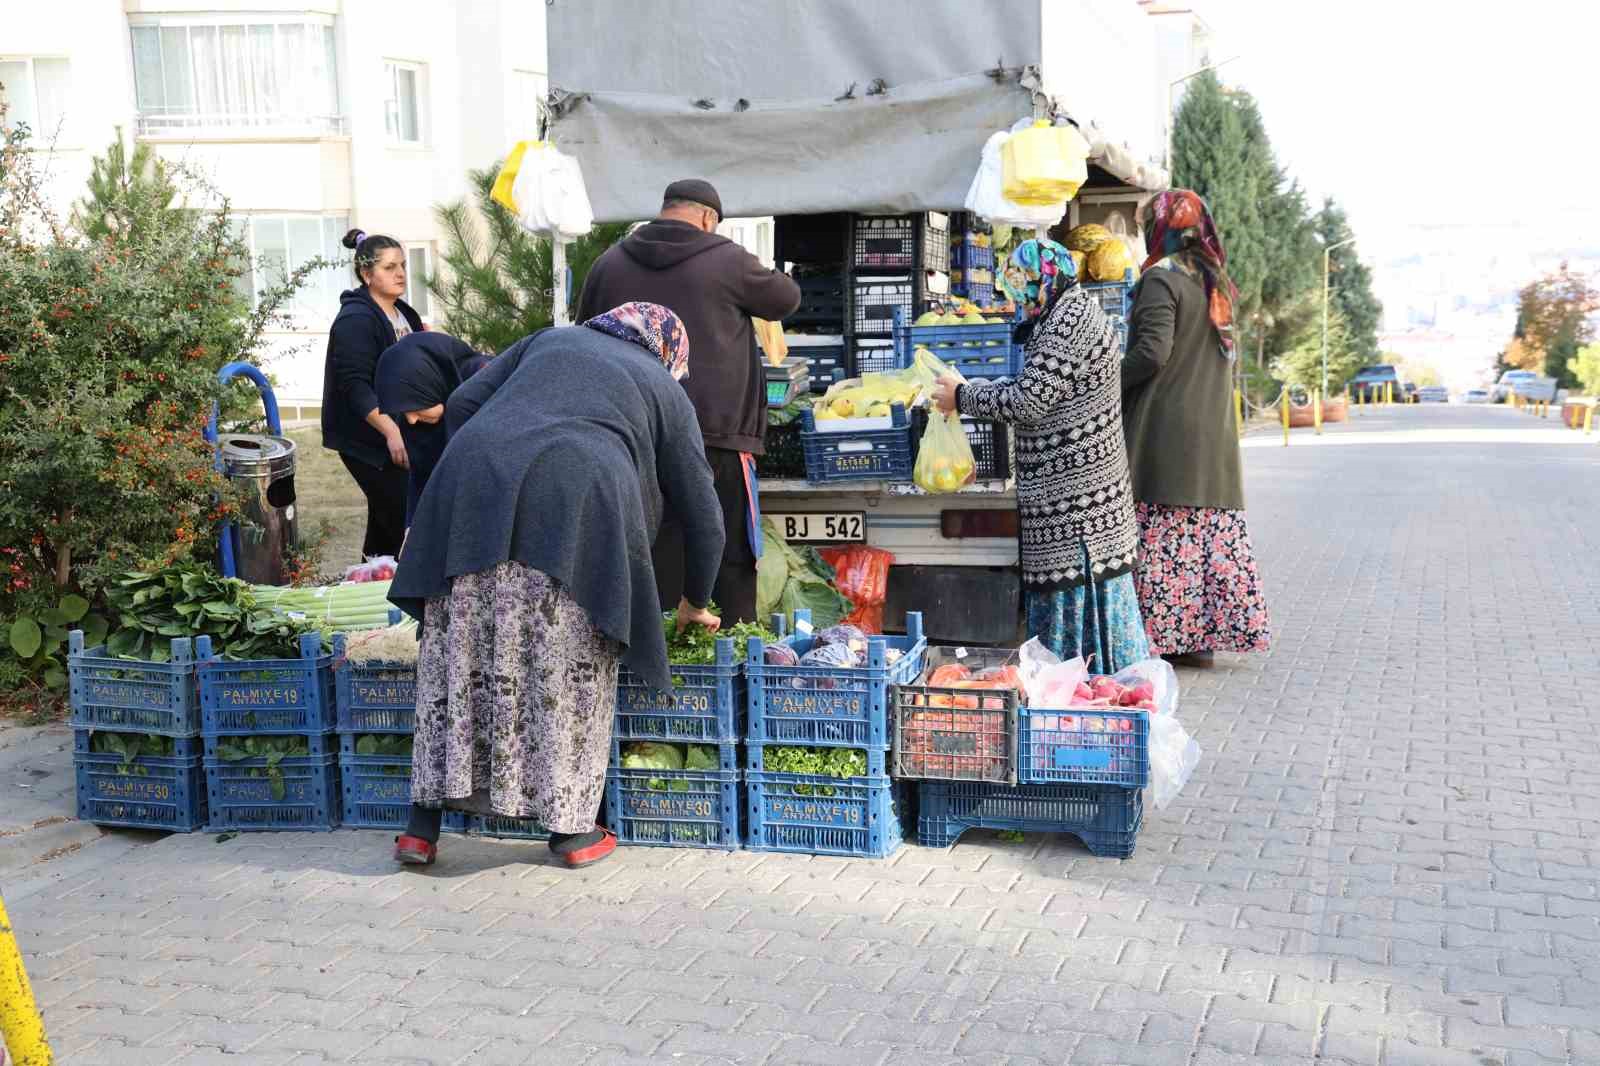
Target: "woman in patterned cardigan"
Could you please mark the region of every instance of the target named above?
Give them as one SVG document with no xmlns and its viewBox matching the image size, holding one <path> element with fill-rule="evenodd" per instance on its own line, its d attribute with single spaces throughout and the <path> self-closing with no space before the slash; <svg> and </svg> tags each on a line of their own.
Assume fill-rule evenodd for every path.
<svg viewBox="0 0 1600 1066">
<path fill-rule="evenodd" d="M 1138 537 L 1121 419 L 1120 348 L 1114 327 L 1096 302 L 1078 287 L 1074 261 L 1067 249 L 1050 240 L 1027 240 L 1016 250 L 1001 274 L 1001 286 L 1026 314 L 1017 339 L 1025 344 L 1025 364 L 1018 378 L 965 384 L 953 375 L 940 381 L 935 400 L 941 410 L 1009 423 L 1015 427 L 1023 588 L 1028 630 L 1064 658 L 1083 655 L 1097 672 L 1113 672 L 1150 656 L 1132 574 Z"/>
</svg>

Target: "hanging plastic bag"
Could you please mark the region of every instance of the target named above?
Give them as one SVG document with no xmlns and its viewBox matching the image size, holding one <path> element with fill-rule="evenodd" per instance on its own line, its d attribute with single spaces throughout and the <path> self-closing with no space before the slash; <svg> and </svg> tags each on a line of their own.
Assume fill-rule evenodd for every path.
<svg viewBox="0 0 1600 1066">
<path fill-rule="evenodd" d="M 975 481 L 975 461 L 971 446 L 957 413 L 944 414 L 931 408 L 913 472 L 913 481 L 927 493 L 952 493 Z"/>
<path fill-rule="evenodd" d="M 1027 702 L 1030 707 L 1057 709 L 1071 706 L 1079 686 L 1088 678 L 1088 663 L 1081 657 L 1063 661 L 1036 637 L 1029 640 L 1019 651 L 1019 670 Z"/>
<path fill-rule="evenodd" d="M 985 144 L 979 166 L 966 197 L 965 208 L 1000 226 L 1016 226 L 1030 229 L 1054 225 L 1065 211 L 1065 202 L 1043 206 L 1024 206 L 1008 200 L 1002 193 L 1003 171 L 1001 148 L 1012 135 L 1008 132 L 1001 131 L 993 134 Z M 997 236 L 995 247 L 999 250 L 1003 243 Z"/>
<path fill-rule="evenodd" d="M 570 240 L 585 235 L 593 228 L 594 218 L 577 159 L 561 152 L 549 141 L 518 142 L 497 175 L 490 197 L 511 212 L 526 230 Z"/>
<path fill-rule="evenodd" d="M 1059 212 L 1060 205 L 1073 198 L 1088 178 L 1087 163 L 1090 147 L 1086 139 L 1072 126 L 1058 126 L 1041 119 L 1008 138 L 1001 147 L 1002 173 L 1001 193 L 1007 200 L 1026 206 L 1047 206 Z"/>
<path fill-rule="evenodd" d="M 870 633 L 882 633 L 889 569 L 893 562 L 893 553 L 861 544 L 845 547 L 819 549 L 819 554 L 835 571 L 834 585 L 854 606 L 854 610 L 843 620 Z"/>
<path fill-rule="evenodd" d="M 1202 753 L 1200 746 L 1186 731 L 1173 713 L 1157 713 L 1150 716 L 1149 744 L 1151 797 L 1158 809 L 1165 809 L 1184 787 L 1200 760 Z"/>
</svg>

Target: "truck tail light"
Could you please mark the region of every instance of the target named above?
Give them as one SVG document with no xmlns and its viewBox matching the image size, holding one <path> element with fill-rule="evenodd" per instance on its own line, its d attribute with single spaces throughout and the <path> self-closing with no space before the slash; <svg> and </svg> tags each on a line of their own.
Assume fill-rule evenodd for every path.
<svg viewBox="0 0 1600 1066">
<path fill-rule="evenodd" d="M 948 539 L 985 539 L 1014 538 L 1019 535 L 1019 525 L 1018 512 L 1014 509 L 953 509 L 941 511 L 941 535 Z"/>
</svg>

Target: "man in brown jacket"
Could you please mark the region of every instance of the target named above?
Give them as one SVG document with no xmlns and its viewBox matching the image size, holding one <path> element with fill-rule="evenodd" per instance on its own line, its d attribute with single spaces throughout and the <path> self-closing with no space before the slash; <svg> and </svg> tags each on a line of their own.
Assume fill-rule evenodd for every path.
<svg viewBox="0 0 1600 1066">
<path fill-rule="evenodd" d="M 714 593 L 725 624 L 756 620 L 756 561 L 760 532 L 752 523 L 753 456 L 764 453 L 765 383 L 751 317 L 777 321 L 795 312 L 801 299 L 798 285 L 786 275 L 763 267 L 758 259 L 714 230 L 722 218 L 721 199 L 711 183 L 691 178 L 668 185 L 659 216 L 604 253 L 588 272 L 576 317 L 581 322 L 629 301 L 648 301 L 668 307 L 683 321 L 690 341 L 689 376 L 682 383 L 696 410 L 723 512 L 726 537 L 723 561 Z M 683 532 L 671 521 L 664 523 L 653 551 L 657 582 L 664 610 L 677 607 L 683 582 Z"/>
</svg>

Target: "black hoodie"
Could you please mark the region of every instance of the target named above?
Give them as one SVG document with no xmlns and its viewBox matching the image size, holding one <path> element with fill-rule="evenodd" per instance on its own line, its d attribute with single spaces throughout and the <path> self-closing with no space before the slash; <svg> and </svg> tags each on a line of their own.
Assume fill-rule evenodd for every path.
<svg viewBox="0 0 1600 1066">
<path fill-rule="evenodd" d="M 396 341 L 394 326 L 362 285 L 341 294 L 341 307 L 331 327 L 325 363 L 321 423 L 324 447 L 381 469 L 389 463 L 388 446 L 382 434 L 365 421 L 368 413 L 381 407 L 374 386 L 378 357 Z M 402 300 L 396 299 L 396 310 L 403 316 L 414 333 L 424 329 L 419 315 Z"/>
<path fill-rule="evenodd" d="M 765 383 L 750 317 L 778 321 L 798 309 L 801 290 L 787 275 L 765 268 L 757 258 L 732 241 L 681 221 L 658 218 L 603 254 L 589 271 L 576 314 L 579 323 L 630 301 L 659 303 L 675 312 L 684 323 L 689 339 L 689 374 L 682 384 L 695 407 L 706 447 L 762 454 L 765 428 Z"/>
</svg>

